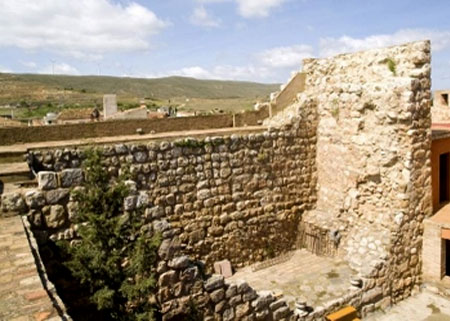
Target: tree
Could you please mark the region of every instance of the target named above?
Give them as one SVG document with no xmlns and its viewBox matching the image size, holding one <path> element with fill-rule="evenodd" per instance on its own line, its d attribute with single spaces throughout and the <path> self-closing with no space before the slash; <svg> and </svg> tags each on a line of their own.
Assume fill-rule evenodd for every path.
<svg viewBox="0 0 450 321">
<path fill-rule="evenodd" d="M 123 201 L 129 194 L 124 175 L 112 182 L 101 160 L 102 156 L 100 150 L 88 150 L 83 165 L 85 173 L 84 189 L 72 192 L 72 196 L 79 205 L 79 211 L 77 218 L 79 239 L 71 245 L 64 241 L 60 245 L 68 255 L 69 259 L 65 263 L 74 277 L 89 288 L 91 301 L 95 303 L 98 309 L 106 312 L 112 320 L 153 320 L 156 306 L 152 299 L 155 294 L 156 284 L 154 271 L 158 248 L 160 243 L 160 235 L 152 235 L 150 226 L 145 224 L 141 208 L 131 212 L 123 212 Z"/>
</svg>

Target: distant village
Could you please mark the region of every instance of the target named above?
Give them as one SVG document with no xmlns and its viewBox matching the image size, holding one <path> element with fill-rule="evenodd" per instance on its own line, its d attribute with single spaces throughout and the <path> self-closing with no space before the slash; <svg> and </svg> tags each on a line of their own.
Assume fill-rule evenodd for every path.
<svg viewBox="0 0 450 321">
<path fill-rule="evenodd" d="M 130 109 L 123 111 L 119 111 L 116 94 L 110 94 L 103 97 L 103 107 L 100 111 L 97 106 L 90 108 L 74 108 L 64 109 L 60 112 L 49 112 L 44 117 L 40 118 L 29 119 L 27 124 L 14 118 L 13 112 L 9 115 L 3 115 L 0 120 L 0 126 L 6 127 L 13 126 L 37 126 L 57 124 L 85 123 L 95 121 L 101 121 L 121 119 L 160 119 L 170 117 L 183 117 L 196 116 L 198 112 L 192 111 L 179 111 L 177 107 L 167 106 L 161 106 L 155 111 L 151 111 L 147 106 L 145 101 L 141 101 L 139 107 Z M 7 108 L 12 108 L 8 104 Z"/>
<path fill-rule="evenodd" d="M 49 112 L 43 117 L 36 117 L 28 119 L 19 119 L 14 116 L 14 106 L 9 104 L 0 107 L 1 108 L 7 108 L 11 110 L 11 114 L 7 115 L 4 114 L 0 116 L 0 127 L 12 127 L 41 126 L 59 124 L 72 124 L 116 120 L 139 119 L 158 119 L 178 117 L 191 117 L 206 114 L 222 114 L 226 112 L 219 108 L 214 108 L 208 111 L 181 110 L 185 105 L 174 106 L 170 104 L 170 99 L 168 104 L 160 106 L 156 110 L 148 107 L 145 100 L 141 100 L 139 107 L 124 110 L 120 110 L 116 94 L 107 94 L 103 96 L 103 105 L 101 109 L 97 104 L 89 108 L 69 108 L 63 109 L 59 112 Z M 263 108 L 268 103 L 258 101 L 253 105 L 253 109 L 257 111 Z M 272 102 L 279 92 L 275 92 L 270 95 Z M 185 102 L 189 102 L 188 97 Z"/>
</svg>

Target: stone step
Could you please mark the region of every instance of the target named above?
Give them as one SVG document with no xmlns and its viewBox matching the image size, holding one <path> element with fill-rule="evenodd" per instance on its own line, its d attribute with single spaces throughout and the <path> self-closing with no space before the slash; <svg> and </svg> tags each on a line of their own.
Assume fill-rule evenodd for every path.
<svg viewBox="0 0 450 321">
<path fill-rule="evenodd" d="M 2 192 L 0 187 L 0 195 L 5 194 L 16 192 L 22 192 L 29 189 L 36 189 L 38 185 L 37 181 L 35 180 L 30 180 L 26 181 L 22 181 L 11 183 L 5 183 L 3 186 L 3 190 Z"/>
<path fill-rule="evenodd" d="M 2 176 L 15 175 L 19 174 L 28 173 L 29 171 L 29 167 L 27 163 L 23 161 L 21 162 L 6 163 L 0 164 L 0 177 Z"/>
<path fill-rule="evenodd" d="M 24 159 L 25 151 L 19 150 L 21 151 L 0 151 L 0 168 L 3 164 L 10 163 L 20 163 L 24 161 Z"/>
<path fill-rule="evenodd" d="M 0 164 L 0 181 L 4 184 L 11 183 L 26 182 L 32 179 L 30 172 L 29 167 L 27 163 L 22 161 L 23 162 L 11 163 L 6 163 Z"/>
</svg>

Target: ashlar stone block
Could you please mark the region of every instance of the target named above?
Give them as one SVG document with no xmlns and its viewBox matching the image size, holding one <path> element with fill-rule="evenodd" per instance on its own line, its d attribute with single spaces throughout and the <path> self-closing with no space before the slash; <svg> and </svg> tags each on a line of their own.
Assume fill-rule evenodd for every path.
<svg viewBox="0 0 450 321">
<path fill-rule="evenodd" d="M 60 177 L 61 186 L 66 188 L 80 185 L 83 181 L 83 173 L 81 169 L 77 168 L 78 169 L 64 169 L 60 174 L 59 173 Z"/>
<path fill-rule="evenodd" d="M 47 171 L 42 171 L 38 173 L 38 185 L 39 189 L 45 190 L 49 190 L 54 189 L 58 187 L 58 182 L 57 175 L 55 172 Z"/>
</svg>

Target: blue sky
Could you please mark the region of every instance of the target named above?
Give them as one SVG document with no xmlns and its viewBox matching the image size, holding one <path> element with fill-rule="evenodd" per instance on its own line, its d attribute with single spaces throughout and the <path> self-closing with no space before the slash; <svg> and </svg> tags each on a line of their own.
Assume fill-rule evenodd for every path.
<svg viewBox="0 0 450 321">
<path fill-rule="evenodd" d="M 293 71 L 300 70 L 302 59 L 308 57 L 324 57 L 342 53 L 424 39 L 432 39 L 432 73 L 434 89 L 450 88 L 450 2 L 446 0 L 419 1 L 395 0 L 388 1 L 342 0 L 125 0 L 0 0 L 0 71 L 7 72 L 32 73 L 95 74 L 140 77 L 159 77 L 173 75 L 189 76 L 198 78 L 248 80 L 262 82 L 285 82 Z"/>
</svg>

